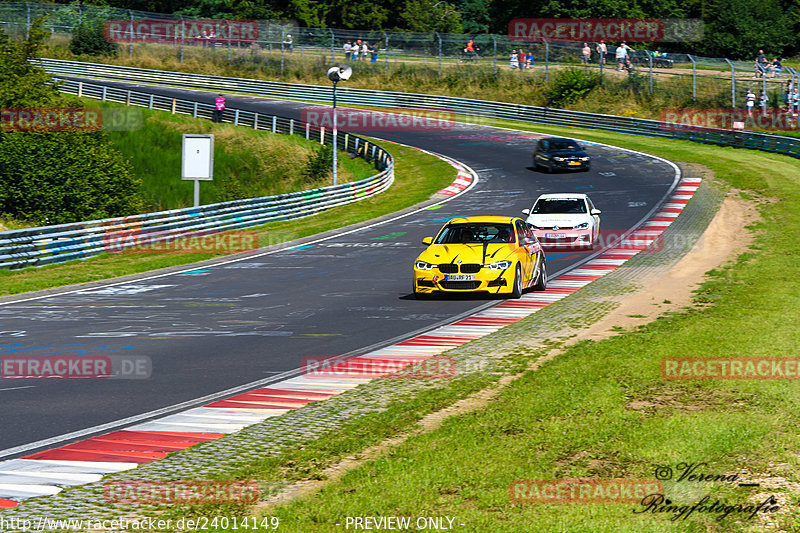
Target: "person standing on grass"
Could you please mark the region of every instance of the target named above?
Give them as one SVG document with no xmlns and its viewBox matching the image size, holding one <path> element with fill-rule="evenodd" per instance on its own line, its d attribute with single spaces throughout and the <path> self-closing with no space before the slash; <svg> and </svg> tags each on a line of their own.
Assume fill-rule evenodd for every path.
<svg viewBox="0 0 800 533">
<path fill-rule="evenodd" d="M 591 50 L 588 44 L 589 43 L 584 43 L 583 46 L 581 53 L 582 55 L 582 62 L 584 65 L 588 65 L 590 58 L 591 54 Z"/>
<path fill-rule="evenodd" d="M 527 65 L 527 58 L 526 53 L 522 50 L 520 50 L 518 57 L 518 62 L 519 68 L 521 71 L 525 69 Z"/>
<path fill-rule="evenodd" d="M 604 65 L 606 61 L 606 56 L 608 51 L 605 43 L 602 38 L 598 44 L 597 43 L 596 50 L 599 55 L 599 61 L 598 59 L 600 65 Z"/>
<path fill-rule="evenodd" d="M 350 41 L 347 41 L 343 46 L 343 48 L 345 56 L 345 62 L 349 62 L 351 58 L 351 45 Z"/>
<path fill-rule="evenodd" d="M 752 111 L 754 107 L 756 99 L 755 93 L 749 88 L 746 95 L 746 101 L 745 105 L 747 112 L 748 116 L 752 116 Z"/>
<path fill-rule="evenodd" d="M 618 71 L 622 71 L 628 67 L 628 61 L 627 57 L 628 55 L 625 43 L 624 42 L 616 48 L 616 53 L 615 53 L 618 64 L 619 64 Z"/>
<path fill-rule="evenodd" d="M 762 116 L 766 116 L 767 114 L 767 103 L 769 99 L 768 97 L 763 90 L 761 90 L 758 98 L 759 100 L 759 106 L 761 110 Z"/>
<path fill-rule="evenodd" d="M 221 92 L 215 100 L 214 122 L 218 123 L 222 122 L 225 105 L 225 99 Z"/>
</svg>

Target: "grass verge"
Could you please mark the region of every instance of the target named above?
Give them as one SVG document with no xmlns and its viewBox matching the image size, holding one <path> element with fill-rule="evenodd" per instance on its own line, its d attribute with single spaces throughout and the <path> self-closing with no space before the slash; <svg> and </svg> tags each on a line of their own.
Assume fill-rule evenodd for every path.
<svg viewBox="0 0 800 533">
<path fill-rule="evenodd" d="M 451 165 L 435 157 L 411 148 L 393 144 L 390 149 L 395 159 L 395 183 L 386 191 L 374 197 L 352 204 L 335 208 L 305 219 L 275 223 L 247 229 L 258 232 L 260 246 L 265 246 L 316 234 L 351 224 L 365 221 L 400 210 L 426 200 L 436 191 L 450 184 L 455 177 L 455 170 Z M 105 253 L 90 259 L 15 271 L 0 270 L 0 296 L 9 295 L 145 272 L 157 269 L 187 264 L 221 256 L 225 254 L 163 254 Z"/>
<path fill-rule="evenodd" d="M 349 516 L 449 517 L 461 531 L 761 531 L 769 520 L 780 530 L 796 531 L 798 497 L 774 485 L 798 480 L 797 419 L 800 390 L 790 381 L 664 381 L 658 367 L 662 357 L 763 356 L 798 355 L 793 317 L 800 301 L 794 269 L 800 246 L 793 237 L 799 203 L 800 161 L 765 153 L 625 135 L 610 143 L 712 168 L 717 179 L 747 192 L 747 197 L 758 199 L 763 220 L 751 228 L 757 235 L 751 250 L 734 263 L 710 272 L 695 298 L 702 306 L 664 317 L 640 328 L 603 341 L 581 342 L 506 388 L 499 399 L 480 411 L 446 420 L 441 430 L 411 438 L 379 459 L 366 463 L 316 495 L 272 510 L 284 531 L 340 531 Z M 677 473 L 679 463 L 708 463 L 699 470 L 713 474 L 740 474 L 742 480 L 760 479 L 767 488 L 740 487 L 735 483 L 664 483 L 676 505 L 691 504 L 706 495 L 730 505 L 748 505 L 776 494 L 781 508 L 779 515 L 758 515 L 697 512 L 687 519 L 672 519 L 678 512 L 638 512 L 646 509 L 635 503 L 513 503 L 508 488 L 515 479 L 653 479 L 657 465 L 668 465 Z M 404 402 L 396 402 L 380 415 L 372 415 L 277 459 L 268 458 L 232 475 L 241 479 L 317 479 L 326 464 L 413 427 L 414 420 L 486 384 L 485 377 L 440 390 L 430 405 L 411 404 L 414 416 L 403 416 Z M 518 349 L 506 357 L 506 374 L 544 353 L 525 348 L 523 335 Z M 608 133 L 531 125 L 534 129 L 609 143 Z"/>
</svg>

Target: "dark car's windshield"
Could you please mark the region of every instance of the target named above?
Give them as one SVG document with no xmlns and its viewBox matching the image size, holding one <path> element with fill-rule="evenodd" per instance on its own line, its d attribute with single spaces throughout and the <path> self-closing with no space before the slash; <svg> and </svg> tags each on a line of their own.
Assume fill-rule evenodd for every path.
<svg viewBox="0 0 800 533">
<path fill-rule="evenodd" d="M 533 214 L 574 214 L 587 213 L 586 202 L 582 199 L 539 199 L 536 203 L 531 212 Z"/>
<path fill-rule="evenodd" d="M 577 143 L 570 141 L 559 141 L 555 140 L 550 142 L 550 149 L 554 151 L 575 151 L 579 150 Z"/>
<path fill-rule="evenodd" d="M 514 242 L 514 234 L 512 225 L 503 223 L 463 223 L 459 224 L 450 224 L 443 230 L 436 240 L 436 244 L 451 244 L 482 243 L 486 242 L 495 243 L 503 243 Z"/>
</svg>

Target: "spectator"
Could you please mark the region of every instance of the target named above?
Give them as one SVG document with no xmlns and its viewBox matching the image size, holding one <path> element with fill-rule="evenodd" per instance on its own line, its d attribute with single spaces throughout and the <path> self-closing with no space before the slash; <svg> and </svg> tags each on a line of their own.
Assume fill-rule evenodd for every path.
<svg viewBox="0 0 800 533">
<path fill-rule="evenodd" d="M 518 67 L 518 55 L 516 50 L 512 50 L 509 60 L 509 67 L 512 69 L 517 69 Z"/>
<path fill-rule="evenodd" d="M 780 74 L 782 70 L 782 65 L 780 60 L 776 57 L 772 59 L 772 77 L 775 77 L 776 74 Z"/>
<path fill-rule="evenodd" d="M 284 49 L 287 49 L 290 54 L 293 50 L 293 40 L 291 34 L 287 34 L 284 39 L 282 43 Z"/>
<path fill-rule="evenodd" d="M 755 65 L 755 78 L 763 77 L 769 70 L 770 65 L 769 64 L 763 50 L 759 50 L 759 53 L 756 58 Z"/>
<path fill-rule="evenodd" d="M 208 35 L 209 42 L 211 47 L 214 48 L 216 47 L 217 36 L 216 32 L 213 28 Z"/>
<path fill-rule="evenodd" d="M 624 69 L 629 69 L 627 47 L 624 41 L 616 50 L 616 59 L 619 65 L 618 69 L 621 73 Z"/>
<path fill-rule="evenodd" d="M 746 101 L 745 105 L 747 112 L 748 116 L 752 116 L 752 111 L 756 100 L 756 96 L 750 88 L 746 95 Z"/>
<path fill-rule="evenodd" d="M 532 68 L 534 64 L 534 57 L 532 51 L 528 51 L 526 55 L 526 68 Z"/>
<path fill-rule="evenodd" d="M 767 115 L 767 103 L 769 99 L 768 97 L 763 90 L 761 90 L 758 98 L 759 102 L 759 106 L 763 117 Z"/>
<path fill-rule="evenodd" d="M 215 100 L 215 107 L 213 121 L 220 124 L 223 120 L 223 115 L 225 107 L 225 98 L 221 92 Z"/>
<path fill-rule="evenodd" d="M 521 71 L 525 69 L 527 65 L 527 58 L 526 53 L 522 50 L 521 49 L 519 53 L 518 60 L 519 68 Z"/>
<path fill-rule="evenodd" d="M 371 60 L 370 60 L 373 64 L 377 63 L 378 57 L 378 52 L 374 45 L 373 45 L 369 47 L 369 52 L 371 55 Z"/>
<path fill-rule="evenodd" d="M 598 59 L 600 65 L 604 65 L 606 61 L 607 50 L 607 46 L 602 38 L 597 45 L 596 50 L 599 55 L 599 61 Z"/>
<path fill-rule="evenodd" d="M 359 58 L 359 54 L 361 46 L 361 41 L 360 39 L 358 40 L 352 44 L 351 49 L 351 58 L 353 62 L 357 62 Z"/>
<path fill-rule="evenodd" d="M 792 102 L 793 112 L 796 114 L 800 113 L 800 89 L 796 88 L 795 88 L 793 93 L 792 96 Z"/>
<path fill-rule="evenodd" d="M 348 41 L 343 45 L 343 48 L 345 56 L 345 61 L 348 62 L 351 60 L 352 48 L 351 43 L 352 42 Z"/>
<path fill-rule="evenodd" d="M 584 43 L 581 51 L 582 57 L 582 62 L 584 65 L 588 65 L 590 58 L 591 54 L 591 50 L 588 44 L 589 43 Z"/>
<path fill-rule="evenodd" d="M 366 41 L 362 43 L 361 50 L 361 59 L 362 61 L 366 61 L 367 56 L 369 52 L 369 46 L 367 42 Z"/>
</svg>

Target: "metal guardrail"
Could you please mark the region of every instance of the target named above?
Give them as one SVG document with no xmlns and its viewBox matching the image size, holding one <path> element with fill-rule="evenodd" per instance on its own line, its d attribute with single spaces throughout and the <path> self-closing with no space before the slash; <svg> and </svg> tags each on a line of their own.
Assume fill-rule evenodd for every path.
<svg viewBox="0 0 800 533">
<path fill-rule="evenodd" d="M 338 135 L 338 148 L 353 151 L 380 169 L 378 174 L 356 182 L 279 195 L 218 203 L 192 208 L 180 209 L 122 217 L 0 232 L 0 269 L 16 269 L 84 258 L 108 251 L 118 251 L 146 240 L 147 244 L 171 241 L 176 238 L 256 226 L 274 221 L 303 218 L 331 208 L 368 198 L 387 189 L 394 182 L 394 165 L 392 156 L 382 148 L 355 135 Z M 139 92 L 67 80 L 59 87 L 62 91 L 85 96 L 201 117 L 212 117 L 214 105 L 190 100 L 181 100 Z M 228 108 L 224 114 L 224 121 L 278 133 L 303 135 L 308 139 L 327 143 L 324 128 L 316 129 L 292 119 Z"/>
<path fill-rule="evenodd" d="M 472 117 L 515 120 L 540 124 L 598 129 L 622 133 L 687 140 L 701 143 L 761 150 L 800 158 L 800 139 L 770 134 L 695 127 L 680 128 L 652 120 L 570 111 L 517 104 L 443 96 L 348 88 L 340 86 L 337 90 L 337 103 L 365 106 L 391 107 L 402 109 L 438 109 Z M 50 59 L 40 59 L 39 64 L 49 72 L 55 75 L 96 78 L 138 83 L 149 83 L 206 90 L 254 94 L 271 98 L 318 101 L 328 103 L 332 99 L 330 87 L 238 78 L 234 78 Z"/>
</svg>

